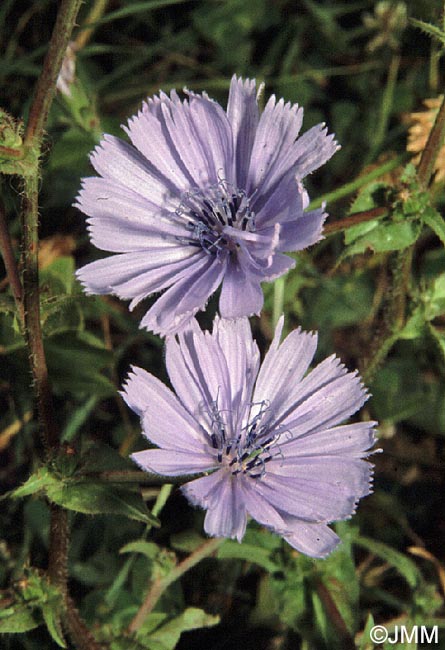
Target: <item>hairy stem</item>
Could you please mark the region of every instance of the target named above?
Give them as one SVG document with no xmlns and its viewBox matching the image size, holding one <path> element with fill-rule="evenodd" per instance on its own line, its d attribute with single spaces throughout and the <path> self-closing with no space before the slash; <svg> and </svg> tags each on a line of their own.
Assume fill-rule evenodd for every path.
<svg viewBox="0 0 445 650">
<path fill-rule="evenodd" d="M 23 298 L 25 314 L 25 330 L 34 385 L 43 439 L 47 453 L 50 454 L 57 450 L 59 442 L 58 434 L 44 349 L 40 318 L 40 306 L 38 264 L 38 169 L 36 173 L 24 178 L 22 209 L 22 226 L 23 232 L 22 253 L 23 275 Z"/>
<path fill-rule="evenodd" d="M 39 161 L 43 133 L 52 101 L 54 96 L 57 79 L 80 5 L 82 0 L 61 0 L 50 43 L 41 74 L 38 80 L 25 134 L 25 146 L 33 150 L 36 162 L 27 171 L 23 179 L 22 224 L 23 295 L 25 330 L 41 428 L 48 458 L 57 453 L 60 445 L 60 438 L 56 420 L 44 348 L 40 317 L 40 306 L 38 260 L 38 203 Z M 67 592 L 67 571 L 69 532 L 67 512 L 57 505 L 51 505 L 51 512 L 48 572 L 51 581 L 57 586 L 63 595 L 66 614 L 64 621 L 73 640 L 79 649 L 99 650 L 100 646 L 96 643 L 73 606 Z"/>
<path fill-rule="evenodd" d="M 212 538 L 200 546 L 192 553 L 172 570 L 169 575 L 155 581 L 151 586 L 141 606 L 136 615 L 129 625 L 128 632 L 133 634 L 142 626 L 148 614 L 152 611 L 159 599 L 169 586 L 202 560 L 214 553 L 225 540 L 225 538 Z"/>
<path fill-rule="evenodd" d="M 78 650 L 104 650 L 104 646 L 97 642 L 86 626 L 77 609 L 71 597 L 67 595 L 66 598 L 66 625 L 70 637 Z"/>
<path fill-rule="evenodd" d="M 389 210 L 385 207 L 378 207 L 368 210 L 354 213 L 342 219 L 337 220 L 324 226 L 323 232 L 326 236 L 340 232 L 358 224 L 384 217 L 388 214 Z"/>
</svg>

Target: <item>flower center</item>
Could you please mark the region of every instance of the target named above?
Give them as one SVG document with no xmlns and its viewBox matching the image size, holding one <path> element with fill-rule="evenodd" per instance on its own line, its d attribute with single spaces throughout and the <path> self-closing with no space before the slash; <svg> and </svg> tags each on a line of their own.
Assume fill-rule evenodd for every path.
<svg viewBox="0 0 445 650">
<path fill-rule="evenodd" d="M 211 186 L 204 191 L 199 189 L 187 193 L 176 211 L 176 215 L 187 220 L 186 227 L 191 233 L 187 240 L 190 245 L 200 247 L 206 254 L 217 256 L 226 251 L 233 252 L 239 245 L 236 240 L 236 233 L 233 229 L 240 231 L 255 232 L 255 215 L 250 207 L 249 200 L 244 191 L 237 188 L 230 188 L 226 181 L 222 181 L 215 186 Z"/>
<path fill-rule="evenodd" d="M 252 418 L 241 430 L 239 434 L 235 436 L 229 434 L 229 429 L 215 401 L 212 406 L 211 413 L 212 431 L 210 435 L 211 444 L 216 452 L 217 461 L 233 475 L 246 474 L 251 478 L 261 478 L 265 474 L 267 462 L 282 454 L 277 442 L 280 434 L 276 435 L 261 425 L 261 420 L 268 407 L 265 403 L 261 404 L 257 415 Z"/>
</svg>

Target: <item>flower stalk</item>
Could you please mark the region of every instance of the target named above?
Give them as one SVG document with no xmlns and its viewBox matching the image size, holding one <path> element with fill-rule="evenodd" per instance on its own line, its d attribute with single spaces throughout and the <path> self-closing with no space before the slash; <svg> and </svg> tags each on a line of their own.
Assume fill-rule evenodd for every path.
<svg viewBox="0 0 445 650">
<path fill-rule="evenodd" d="M 181 562 L 166 576 L 157 580 L 153 583 L 146 596 L 142 605 L 128 627 L 128 632 L 132 634 L 136 633 L 142 626 L 146 618 L 154 608 L 159 599 L 169 586 L 173 583 L 202 560 L 210 556 L 226 541 L 225 538 L 211 538 L 200 546 L 185 559 Z"/>
</svg>

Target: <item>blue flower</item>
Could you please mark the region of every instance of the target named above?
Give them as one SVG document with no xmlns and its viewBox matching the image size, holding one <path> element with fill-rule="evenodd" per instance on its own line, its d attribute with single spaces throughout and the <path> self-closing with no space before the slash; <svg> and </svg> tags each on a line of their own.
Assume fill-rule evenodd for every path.
<svg viewBox="0 0 445 650">
<path fill-rule="evenodd" d="M 368 397 L 357 373 L 348 372 L 334 355 L 326 359 L 311 371 L 307 372 L 316 350 L 317 336 L 296 329 L 280 344 L 283 319 L 278 324 L 272 344 L 260 368 L 258 349 L 247 319 L 227 320 L 216 318 L 212 333 L 202 332 L 195 321 L 177 338 L 168 336 L 166 344 L 167 369 L 176 395 L 157 379 L 140 368 L 133 368 L 123 389 L 124 400 L 140 416 L 144 436 L 159 448 L 133 453 L 132 459 L 146 471 L 169 476 L 205 474 L 185 484 L 182 490 L 191 503 L 205 509 L 205 531 L 210 535 L 243 539 L 248 515 L 280 535 L 297 550 L 314 557 L 324 557 L 334 549 L 340 540 L 327 524 L 351 517 L 359 499 L 370 492 L 372 466 L 365 459 L 374 443 L 374 422 L 340 424 L 359 409 Z"/>
<path fill-rule="evenodd" d="M 137 115 L 130 119 L 126 129 L 132 144 L 107 134 L 92 155 L 91 161 L 99 176 L 85 178 L 76 205 L 87 215 L 91 240 L 99 248 L 116 254 L 86 265 L 78 271 L 78 277 L 89 294 L 112 294 L 131 300 L 130 309 L 151 294 L 163 292 L 143 318 L 140 326 L 164 335 L 180 331 L 198 311 L 204 308 L 209 298 L 222 283 L 219 306 L 222 317 L 233 318 L 260 313 L 264 301 L 260 283 L 278 278 L 294 265 L 294 261 L 282 253 L 300 250 L 320 240 L 325 215 L 322 209 L 305 213 L 309 200 L 302 183 L 304 178 L 330 158 L 339 147 L 322 123 L 298 138 L 303 116 L 302 109 L 271 96 L 260 116 L 255 81 L 232 78 L 226 112 L 205 93 L 201 95 L 186 91 L 188 97 L 182 102 L 174 91 L 168 96 L 163 93 L 148 100 Z"/>
</svg>

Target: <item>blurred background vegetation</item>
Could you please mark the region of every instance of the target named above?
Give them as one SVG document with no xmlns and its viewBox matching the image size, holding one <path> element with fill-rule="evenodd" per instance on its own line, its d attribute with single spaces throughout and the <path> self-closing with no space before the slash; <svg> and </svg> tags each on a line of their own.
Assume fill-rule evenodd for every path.
<svg viewBox="0 0 445 650">
<path fill-rule="evenodd" d="M 83 4 L 73 36 L 74 80 L 68 79 L 70 95 L 59 92 L 51 111 L 44 142 L 40 200 L 40 251 L 42 318 L 47 356 L 65 452 L 64 477 L 80 465 L 96 472 L 132 467 L 124 457 L 142 445 L 138 424 L 116 393 L 132 362 L 166 380 L 162 341 L 137 327 L 147 303 L 131 314 L 118 299 L 85 297 L 73 276 L 74 268 L 101 255 L 89 244 L 83 216 L 72 206 L 82 177 L 93 173 L 87 157 L 103 132 L 122 134 L 120 127 L 150 94 L 186 87 L 207 92 L 225 106 L 232 73 L 266 82 L 265 97 L 272 93 L 305 107 L 304 130 L 323 120 L 343 147 L 307 184 L 312 200 L 328 199 L 329 224 L 357 212 L 387 207 L 390 215 L 337 233 L 334 227 L 323 242 L 298 256 L 296 268 L 281 282 L 265 286 L 266 310 L 252 325 L 264 351 L 278 312 L 284 310 L 288 331 L 297 325 L 321 331 L 320 357 L 336 352 L 350 368 L 361 367 L 372 394 L 364 416 L 379 419 L 382 454 L 376 456 L 375 493 L 364 501 L 352 521 L 336 526 L 345 543 L 327 561 L 314 561 L 296 554 L 280 539 L 252 524 L 242 545 L 229 541 L 164 592 L 135 643 L 122 635 L 151 581 L 165 575 L 202 542 L 202 513 L 191 509 L 177 489 L 143 486 L 143 497 L 160 517 L 161 528 L 149 530 L 141 515 L 128 518 L 128 508 L 71 511 L 70 590 L 96 637 L 114 650 L 129 648 L 156 650 L 232 649 L 287 650 L 374 648 L 368 637 L 373 620 L 388 626 L 439 625 L 439 646 L 445 648 L 444 569 L 445 320 L 444 149 L 438 156 L 438 170 L 427 191 L 417 184 L 406 150 L 422 151 L 444 90 L 443 45 L 408 20 L 412 18 L 439 26 L 444 18 L 441 0 L 393 2 L 314 0 L 150 0 L 91 0 Z M 48 551 L 49 509 L 45 498 L 3 499 L 0 514 L 0 615 L 1 647 L 6 650 L 56 648 L 64 642 L 50 612 L 55 604 L 41 577 Z M 0 276 L 0 478 L 4 492 L 17 488 L 40 466 L 43 455 L 37 432 L 27 354 L 3 271 Z M 56 1 L 3 0 L 0 7 L 0 104 L 17 136 L 27 115 L 57 11 Z M 0 188 L 14 246 L 19 246 L 21 182 L 15 176 L 4 175 Z M 414 642 L 384 648 L 427 648 Z M 402 284 L 398 279 L 409 256 L 410 266 Z M 210 325 L 215 302 L 201 324 Z M 71 510 L 67 497 L 53 497 Z M 12 134 L 2 129 L 3 143 Z"/>
</svg>

